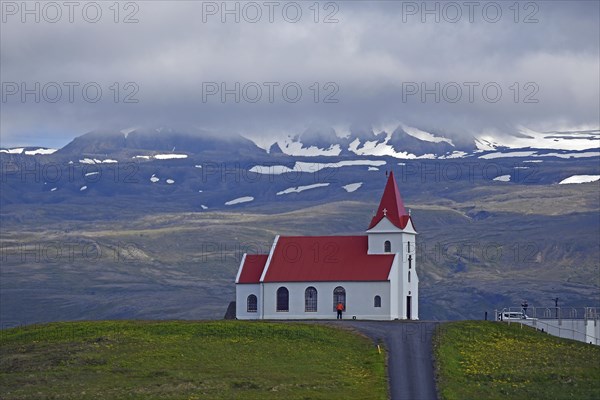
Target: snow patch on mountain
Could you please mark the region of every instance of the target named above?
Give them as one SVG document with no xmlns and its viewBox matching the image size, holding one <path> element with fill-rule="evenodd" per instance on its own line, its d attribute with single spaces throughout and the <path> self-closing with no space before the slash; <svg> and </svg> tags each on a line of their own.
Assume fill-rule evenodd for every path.
<svg viewBox="0 0 600 400">
<path fill-rule="evenodd" d="M 387 132 L 387 135 L 383 142 L 375 140 L 373 141 L 367 141 L 362 144 L 358 138 L 349 144 L 348 150 L 358 155 L 375 156 L 389 156 L 397 158 L 408 159 L 418 158 L 416 155 L 405 152 L 396 152 L 394 148 L 387 143 L 391 138 L 391 134 Z"/>
<path fill-rule="evenodd" d="M 233 205 L 243 203 L 250 202 L 254 200 L 254 197 L 249 196 L 245 196 L 243 197 L 237 198 L 224 203 L 226 205 Z"/>
<path fill-rule="evenodd" d="M 583 152 L 579 153 L 553 153 L 539 154 L 534 156 L 537 157 L 549 157 L 553 156 L 555 157 L 568 159 L 569 158 L 579 158 L 596 157 L 600 157 L 600 152 Z"/>
<path fill-rule="evenodd" d="M 418 156 L 412 153 L 405 151 L 397 151 L 389 142 L 392 138 L 392 133 L 387 133 L 385 139 L 381 140 L 366 141 L 361 145 L 360 139 L 357 138 L 348 145 L 348 150 L 358 155 L 369 156 L 377 156 L 379 157 L 388 156 L 400 159 L 435 159 L 437 155 L 429 153 Z"/>
<path fill-rule="evenodd" d="M 428 132 L 423 131 L 419 129 L 401 124 L 402 129 L 407 133 L 412 136 L 420 140 L 431 142 L 435 143 L 446 142 L 454 147 L 452 140 L 444 137 L 436 136 Z"/>
<path fill-rule="evenodd" d="M 22 153 L 24 150 L 24 148 L 15 148 L 11 149 L 0 149 L 0 153 L 15 154 L 22 154 Z"/>
<path fill-rule="evenodd" d="M 363 184 L 363 182 L 356 182 L 358 183 L 354 183 L 343 186 L 342 187 L 346 192 L 350 193 L 355 191 L 359 189 Z"/>
<path fill-rule="evenodd" d="M 505 182 L 509 182 L 511 178 L 511 175 L 500 175 L 502 176 L 498 176 L 493 179 L 495 181 Z"/>
<path fill-rule="evenodd" d="M 494 150 L 499 147 L 501 147 L 499 143 L 495 141 L 491 138 L 484 138 L 480 137 L 474 139 L 475 143 L 477 149 L 483 151 L 489 151 Z"/>
<path fill-rule="evenodd" d="M 157 154 L 153 156 L 153 158 L 161 160 L 174 159 L 184 159 L 188 157 L 188 155 L 186 154 Z"/>
<path fill-rule="evenodd" d="M 39 149 L 31 150 L 26 150 L 24 153 L 24 154 L 29 155 L 49 155 L 54 153 L 58 150 L 57 149 L 47 148 L 37 148 Z"/>
<path fill-rule="evenodd" d="M 475 139 L 476 147 L 481 150 L 494 150 L 500 147 L 515 149 L 531 148 L 561 150 L 586 150 L 600 148 L 600 133 L 597 129 L 587 130 L 573 130 L 542 132 L 536 131 L 522 126 L 517 128 L 517 135 L 502 134 L 497 132 L 484 132 Z"/>
<path fill-rule="evenodd" d="M 338 156 L 341 152 L 341 148 L 339 144 L 333 144 L 328 148 L 321 148 L 314 146 L 305 147 L 303 143 L 299 141 L 295 141 L 291 138 L 287 138 L 286 140 L 277 142 L 283 152 L 288 155 L 295 156 Z"/>
<path fill-rule="evenodd" d="M 600 180 L 600 175 L 573 175 L 559 182 L 559 184 L 575 184 L 588 183 L 595 182 Z"/>
<path fill-rule="evenodd" d="M 349 166 L 381 166 L 386 164 L 386 161 L 380 160 L 348 160 L 335 163 L 320 163 L 300 162 L 296 162 L 294 169 L 300 171 L 314 173 L 326 168 L 339 168 Z"/>
<path fill-rule="evenodd" d="M 286 166 L 280 165 L 265 166 L 263 165 L 256 165 L 249 169 L 249 172 L 252 172 L 260 174 L 269 175 L 278 175 L 286 173 L 294 172 L 294 168 L 290 168 Z"/>
<path fill-rule="evenodd" d="M 556 157 L 568 159 L 569 158 L 577 158 L 600 157 L 600 151 L 588 151 L 569 153 L 556 153 L 558 152 L 545 153 L 538 151 L 509 151 L 507 152 L 494 152 L 481 155 L 477 158 L 484 159 L 509 158 L 510 157 Z M 525 162 L 542 162 L 542 160 L 526 160 Z"/>
<path fill-rule="evenodd" d="M 282 191 L 276 193 L 277 196 L 281 195 L 293 193 L 299 193 L 303 191 L 317 188 L 321 187 L 325 187 L 330 185 L 330 183 L 316 183 L 318 184 L 307 185 L 305 186 L 291 187 Z"/>
<path fill-rule="evenodd" d="M 326 168 L 339 168 L 349 166 L 381 166 L 386 164 L 386 161 L 382 160 L 347 160 L 334 163 L 325 163 L 303 162 L 296 162 L 292 168 L 282 165 L 274 165 L 270 166 L 258 165 L 252 167 L 249 171 L 260 174 L 271 174 L 276 175 L 293 172 L 299 172 L 314 173 Z"/>
<path fill-rule="evenodd" d="M 490 153 L 483 155 L 482 155 L 477 158 L 486 159 L 506 158 L 509 157 L 528 157 L 536 154 L 536 151 L 523 151 L 519 152 L 505 152 L 507 153 L 500 152 Z"/>
<path fill-rule="evenodd" d="M 85 158 L 79 160 L 79 163 L 84 164 L 93 164 L 112 163 L 118 163 L 118 161 L 113 159 L 106 159 L 102 160 L 96 159 Z"/>
<path fill-rule="evenodd" d="M 466 152 L 462 151 L 455 151 L 448 155 L 443 155 L 436 158 L 440 159 L 453 159 L 466 157 L 468 155 Z"/>
</svg>

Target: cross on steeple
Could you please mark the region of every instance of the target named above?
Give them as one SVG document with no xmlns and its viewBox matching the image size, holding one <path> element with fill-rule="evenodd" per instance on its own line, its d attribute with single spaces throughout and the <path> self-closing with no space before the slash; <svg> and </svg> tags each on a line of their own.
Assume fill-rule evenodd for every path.
<svg viewBox="0 0 600 400">
<path fill-rule="evenodd" d="M 386 216 L 387 214 L 387 210 L 385 207 L 383 210 L 383 215 Z"/>
</svg>

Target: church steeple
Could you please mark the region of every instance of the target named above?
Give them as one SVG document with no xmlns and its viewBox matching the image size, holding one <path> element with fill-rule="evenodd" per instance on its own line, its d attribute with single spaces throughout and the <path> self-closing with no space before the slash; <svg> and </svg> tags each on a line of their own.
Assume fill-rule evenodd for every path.
<svg viewBox="0 0 600 400">
<path fill-rule="evenodd" d="M 393 225 L 400 229 L 404 229 L 409 221 L 410 217 L 406 211 L 396 182 L 392 171 L 390 172 L 377 212 L 373 218 L 368 228 L 370 229 L 377 225 L 385 216 Z"/>
</svg>

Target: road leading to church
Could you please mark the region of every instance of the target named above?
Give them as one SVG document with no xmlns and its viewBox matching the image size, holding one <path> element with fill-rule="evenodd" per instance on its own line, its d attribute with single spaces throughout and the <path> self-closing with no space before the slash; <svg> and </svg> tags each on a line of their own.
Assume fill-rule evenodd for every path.
<svg viewBox="0 0 600 400">
<path fill-rule="evenodd" d="M 391 400 L 436 400 L 437 396 L 434 378 L 434 371 L 432 349 L 432 336 L 439 323 L 435 322 L 365 321 L 345 321 L 339 324 L 352 326 L 376 341 L 383 340 L 389 352 L 389 363 L 388 370 L 390 381 Z"/>
</svg>

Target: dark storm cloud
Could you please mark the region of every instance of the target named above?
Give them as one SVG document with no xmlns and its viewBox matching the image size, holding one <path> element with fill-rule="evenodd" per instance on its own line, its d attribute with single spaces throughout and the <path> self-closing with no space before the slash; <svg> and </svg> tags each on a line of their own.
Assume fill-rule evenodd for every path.
<svg viewBox="0 0 600 400">
<path fill-rule="evenodd" d="M 49 8 L 45 16 L 40 2 L 40 22 L 25 14 L 2 3 L 1 67 L 3 90 L 1 124 L 2 146 L 27 143 L 61 145 L 73 136 L 92 129 L 156 125 L 193 125 L 218 131 L 265 135 L 298 131 L 311 124 L 341 126 L 355 124 L 383 124 L 396 121 L 452 134 L 492 131 L 507 132 L 522 125 L 535 129 L 560 129 L 578 126 L 599 126 L 599 2 L 524 2 L 515 8 L 514 3 L 474 2 L 471 10 L 461 2 L 351 2 L 322 2 L 316 24 L 313 2 L 298 3 L 303 15 L 295 24 L 295 5 L 283 13 L 284 1 L 274 9 L 272 24 L 265 2 L 257 2 L 263 16 L 255 23 L 248 21 L 256 16 L 249 3 L 227 3 L 232 8 L 239 4 L 239 24 L 230 13 L 222 24 L 220 12 L 212 13 L 222 2 L 173 2 L 145 1 L 121 8 L 116 24 L 110 3 L 99 2 L 103 13 L 99 23 L 87 22 L 78 8 L 71 24 L 64 6 L 62 18 L 54 24 L 43 20 L 55 18 Z M 40 82 L 40 102 L 30 93 L 23 103 L 20 83 L 36 91 L 35 82 Z M 239 82 L 239 91 L 221 98 L 221 82 L 234 91 Z M 62 97 L 54 104 L 56 84 L 62 88 Z M 99 86 L 103 96 L 95 103 L 94 92 Z M 303 91 L 300 101 L 294 102 L 298 87 Z M 122 23 L 128 15 L 140 22 Z M 325 18 L 338 19 L 338 23 L 324 23 Z M 87 99 L 81 90 L 87 84 Z M 86 18 L 95 17 L 92 8 Z M 74 98 L 69 99 L 69 84 Z"/>
</svg>

